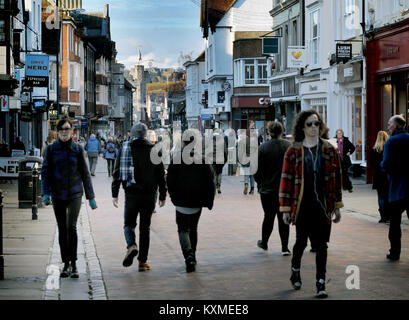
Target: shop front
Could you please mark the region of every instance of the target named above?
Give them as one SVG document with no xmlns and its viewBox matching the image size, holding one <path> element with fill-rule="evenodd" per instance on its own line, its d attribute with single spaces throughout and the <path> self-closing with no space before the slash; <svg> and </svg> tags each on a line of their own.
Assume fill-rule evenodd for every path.
<svg viewBox="0 0 409 320">
<path fill-rule="evenodd" d="M 325 123 L 328 123 L 328 100 L 327 79 L 320 79 L 319 74 L 317 78 L 305 78 L 301 80 L 300 87 L 301 103 L 303 111 L 304 110 L 314 109 L 318 112 Z"/>
<path fill-rule="evenodd" d="M 387 131 L 387 124 L 390 117 L 397 114 L 401 114 L 408 120 L 409 99 L 409 19 L 407 19 L 392 25 L 379 29 L 368 35 L 366 62 L 367 66 L 366 70 L 367 80 L 367 118 L 366 122 L 367 130 L 367 158 L 370 158 L 370 147 L 375 143 L 378 131 L 383 130 Z M 367 174 L 368 183 L 372 181 L 372 174 Z M 368 167 L 369 171 L 372 172 L 372 168 Z"/>
<path fill-rule="evenodd" d="M 265 141 L 267 134 L 267 128 L 269 123 L 275 120 L 275 111 L 273 107 L 270 103 L 270 98 L 267 96 L 232 96 L 232 127 L 236 132 L 240 129 L 257 129 L 262 136 L 264 141 Z"/>
</svg>

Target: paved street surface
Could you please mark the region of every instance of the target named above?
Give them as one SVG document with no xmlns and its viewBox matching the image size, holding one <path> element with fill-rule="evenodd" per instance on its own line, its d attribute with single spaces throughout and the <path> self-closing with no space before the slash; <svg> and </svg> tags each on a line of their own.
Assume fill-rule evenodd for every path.
<svg viewBox="0 0 409 320">
<path fill-rule="evenodd" d="M 137 272 L 137 259 L 131 267 L 123 268 L 122 263 L 126 248 L 123 232 L 124 191 L 120 191 L 120 208 L 114 208 L 111 201 L 110 180 L 106 174 L 106 162 L 100 158 L 96 175 L 93 179 L 98 209 L 93 211 L 88 207 L 88 202 L 84 202 L 78 226 L 80 240 L 78 260 L 80 279 L 58 279 L 55 267 L 61 266 L 54 217 L 51 207 L 39 209 L 39 221 L 31 221 L 31 210 L 17 210 L 17 184 L 0 185 L 1 189 L 6 190 L 4 215 L 5 281 L 0 281 L 0 299 L 68 299 L 157 300 L 226 300 L 314 299 L 315 289 L 315 254 L 305 251 L 301 272 L 303 287 L 300 291 L 294 292 L 289 283 L 291 257 L 282 257 L 278 231 L 275 227 L 267 252 L 258 248 L 255 243 L 260 237 L 263 214 L 258 195 L 242 195 L 243 177 L 223 177 L 222 195 L 216 195 L 215 206 L 212 212 L 204 208 L 199 225 L 198 261 L 197 272 L 186 275 L 183 258 L 178 241 L 174 207 L 168 198 L 165 208 L 158 208 L 152 219 L 150 252 L 148 261 L 153 269 L 147 272 Z M 387 236 L 389 226 L 378 224 L 377 202 L 376 193 L 362 180 L 354 180 L 354 194 L 344 194 L 345 207 L 341 223 L 334 225 L 328 255 L 327 289 L 331 299 L 409 299 L 409 235 L 407 216 L 403 220 L 403 248 L 400 262 L 391 263 L 384 258 L 389 248 Z M 348 265 L 359 267 L 359 290 L 349 290 L 346 285 Z M 291 250 L 295 239 L 295 230 L 292 226 L 290 237 Z"/>
</svg>

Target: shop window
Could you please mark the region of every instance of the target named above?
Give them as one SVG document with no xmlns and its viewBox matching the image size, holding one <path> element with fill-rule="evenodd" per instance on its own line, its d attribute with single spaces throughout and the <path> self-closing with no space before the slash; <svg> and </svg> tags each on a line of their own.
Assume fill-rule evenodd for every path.
<svg viewBox="0 0 409 320">
<path fill-rule="evenodd" d="M 352 106 L 352 133 L 351 142 L 355 145 L 356 149 L 355 154 L 354 152 L 353 158 L 357 161 L 363 161 L 363 139 L 362 116 L 362 101 L 361 88 L 354 90 L 354 96 L 351 98 L 353 99 Z"/>
</svg>

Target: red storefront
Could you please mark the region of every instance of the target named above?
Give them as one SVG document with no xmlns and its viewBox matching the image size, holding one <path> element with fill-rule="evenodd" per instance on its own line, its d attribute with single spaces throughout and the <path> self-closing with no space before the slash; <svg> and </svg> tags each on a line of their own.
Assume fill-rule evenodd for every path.
<svg viewBox="0 0 409 320">
<path fill-rule="evenodd" d="M 382 130 L 387 131 L 387 122 L 392 115 L 399 114 L 403 114 L 408 120 L 409 98 L 409 18 L 391 26 L 384 27 L 371 34 L 367 35 L 368 39 L 366 47 L 367 92 L 367 117 L 366 121 L 367 131 L 367 159 L 370 159 L 370 150 L 375 143 L 378 131 Z M 368 171 L 367 178 L 368 182 L 372 182 L 372 169 L 368 160 Z"/>
</svg>

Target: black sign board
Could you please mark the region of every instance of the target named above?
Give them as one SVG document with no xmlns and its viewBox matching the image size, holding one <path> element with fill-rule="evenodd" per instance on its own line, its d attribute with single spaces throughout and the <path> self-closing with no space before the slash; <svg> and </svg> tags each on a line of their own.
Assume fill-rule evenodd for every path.
<svg viewBox="0 0 409 320">
<path fill-rule="evenodd" d="M 21 91 L 24 93 L 25 92 L 33 92 L 33 87 L 28 85 L 27 84 L 25 80 L 22 80 L 22 87 Z"/>
<path fill-rule="evenodd" d="M 225 91 L 218 91 L 218 103 L 224 103 L 225 101 Z"/>
<path fill-rule="evenodd" d="M 49 79 L 48 77 L 40 77 L 30 76 L 26 76 L 25 81 L 26 86 L 31 87 L 48 87 Z"/>
<path fill-rule="evenodd" d="M 336 57 L 337 63 L 341 62 L 345 62 L 344 63 L 352 59 L 352 44 L 337 44 L 336 47 Z"/>
<path fill-rule="evenodd" d="M 31 104 L 27 105 L 22 105 L 21 110 L 21 116 L 20 120 L 24 122 L 31 122 L 32 118 L 33 111 L 32 113 L 32 111 Z"/>
</svg>

